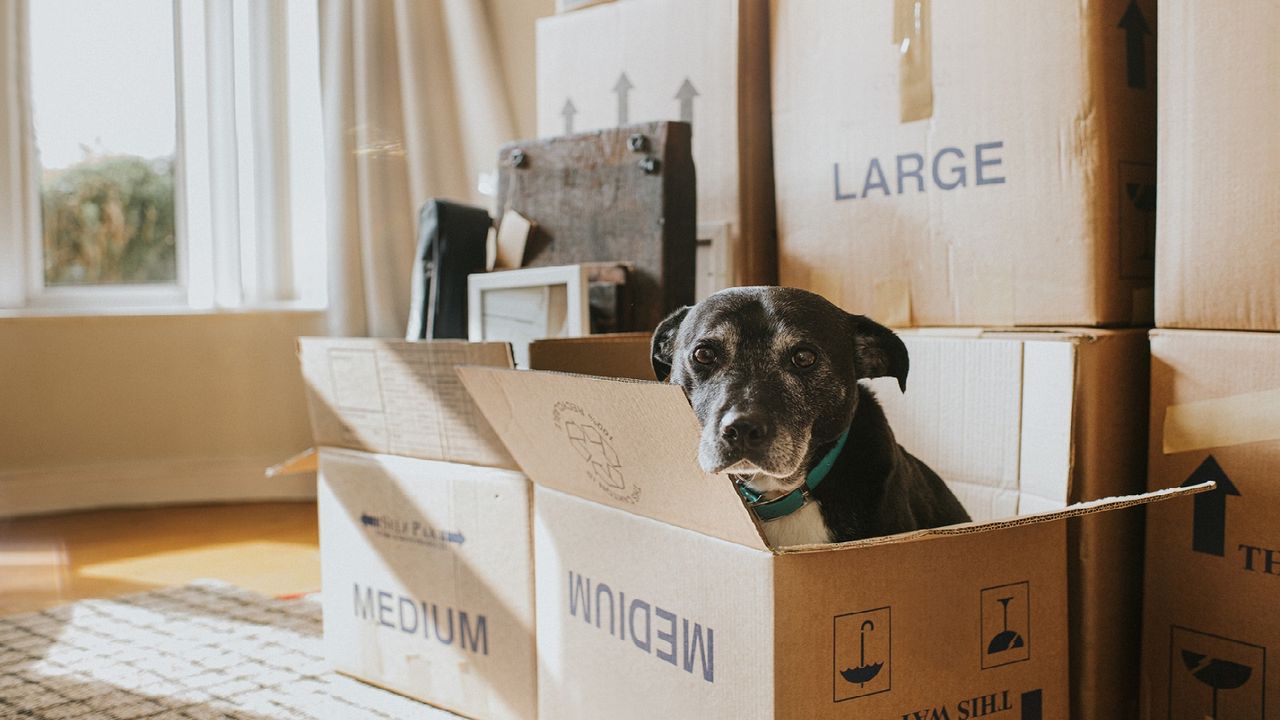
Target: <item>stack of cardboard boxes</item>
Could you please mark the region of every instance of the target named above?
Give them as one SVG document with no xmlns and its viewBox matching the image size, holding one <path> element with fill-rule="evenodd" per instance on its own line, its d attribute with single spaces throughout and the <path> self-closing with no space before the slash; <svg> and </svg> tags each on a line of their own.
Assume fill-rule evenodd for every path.
<svg viewBox="0 0 1280 720">
<path fill-rule="evenodd" d="M 1260 718 L 1280 716 L 1280 495 L 1280 189 L 1280 84 L 1273 73 L 1255 73 L 1256 66 L 1275 68 L 1280 58 L 1280 5 L 1253 0 L 1229 4 L 1171 3 L 1161 6 L 1159 192 L 1155 330 L 1151 338 L 1150 488 L 1165 488 L 1212 477 L 1219 489 L 1190 503 L 1166 504 L 1148 513 L 1142 684 L 1143 718 Z"/>
<path fill-rule="evenodd" d="M 1105 718 L 1260 717 L 1280 712 L 1274 597 L 1280 572 L 1280 495 L 1273 474 L 1280 465 L 1280 165 L 1280 90 L 1268 73 L 1239 74 L 1249 58 L 1274 59 L 1278 11 L 1264 0 L 1240 8 L 1174 7 L 1161 16 L 1160 178 L 1156 178 L 1156 2 L 1120 0 L 1056 7 L 1051 3 L 801 0 L 563 2 L 564 11 L 538 24 L 538 132 L 546 136 L 660 118 L 691 121 L 698 172 L 700 295 L 725 285 L 780 280 L 897 327 L 911 354 L 911 392 L 874 384 L 900 442 L 948 481 L 976 520 L 969 526 L 828 547 L 773 550 L 730 485 L 696 467 L 697 423 L 678 387 L 510 370 L 505 351 L 449 344 L 303 343 L 317 443 L 328 447 L 321 462 L 327 641 L 344 671 L 477 717 L 940 717 Z M 647 379 L 647 335 L 544 341 L 529 348 L 532 368 Z M 1142 510 L 1126 506 L 1193 493 L 1207 479 L 1216 491 L 1156 504 L 1149 513 L 1144 606 Z M 475 406 L 444 366 L 483 365 L 458 370 Z"/>
<path fill-rule="evenodd" d="M 1155 1 L 1115 0 L 1076 6 L 1050 3 L 774 0 L 772 16 L 773 122 L 781 284 L 813 289 L 845 307 L 898 327 L 929 327 L 901 332 L 911 354 L 911 390 L 903 396 L 888 384 L 878 392 L 900 441 L 953 485 L 976 520 L 1139 491 L 1143 488 L 1149 354 L 1145 328 L 1151 322 L 1155 191 Z M 1136 717 L 1141 593 L 1141 513 L 1134 511 L 1072 521 L 1069 534 L 1070 715 L 1076 719 Z"/>
</svg>

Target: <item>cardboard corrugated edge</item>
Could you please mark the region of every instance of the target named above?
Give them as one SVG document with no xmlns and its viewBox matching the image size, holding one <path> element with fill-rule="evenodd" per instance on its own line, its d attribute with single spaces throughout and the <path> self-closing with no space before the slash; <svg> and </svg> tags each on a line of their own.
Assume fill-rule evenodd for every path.
<svg viewBox="0 0 1280 720">
<path fill-rule="evenodd" d="M 1216 486 L 1215 482 L 1207 481 L 1196 485 L 1158 490 L 1132 495 L 1099 499 L 1074 504 L 1062 510 L 1036 513 L 1005 520 L 962 524 L 834 544 L 805 545 L 772 550 L 780 555 L 841 550 L 885 544 L 913 542 L 951 536 L 981 533 L 999 529 L 1051 522 L 1143 505 L 1213 490 Z"/>
</svg>

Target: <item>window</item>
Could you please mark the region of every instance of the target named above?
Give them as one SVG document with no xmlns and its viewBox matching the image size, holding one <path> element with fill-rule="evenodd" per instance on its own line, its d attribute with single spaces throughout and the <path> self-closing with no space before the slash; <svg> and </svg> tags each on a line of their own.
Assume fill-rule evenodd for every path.
<svg viewBox="0 0 1280 720">
<path fill-rule="evenodd" d="M 31 91 L 40 186 L 42 283 L 45 287 L 105 284 L 175 285 L 178 279 L 174 194 L 177 120 L 173 7 L 170 0 L 137 0 L 127 3 L 103 3 L 90 0 L 43 0 L 30 5 Z"/>
<path fill-rule="evenodd" d="M 20 100 L 19 119 L 0 117 L 0 145 L 7 131 L 25 147 L 24 172 L 12 172 L 25 187 L 18 200 L 0 198 L 0 264 L 20 257 L 25 273 L 0 272 L 0 306 L 237 308 L 289 304 L 322 306 L 324 297 L 324 177 L 319 86 L 318 20 L 315 0 L 135 0 L 105 3 L 100 0 L 16 0 L 25 54 L 19 56 L 17 73 L 0 73 L 0 83 L 21 83 L 20 92 L 7 94 Z M 6 228 L 21 228 L 8 238 Z"/>
</svg>

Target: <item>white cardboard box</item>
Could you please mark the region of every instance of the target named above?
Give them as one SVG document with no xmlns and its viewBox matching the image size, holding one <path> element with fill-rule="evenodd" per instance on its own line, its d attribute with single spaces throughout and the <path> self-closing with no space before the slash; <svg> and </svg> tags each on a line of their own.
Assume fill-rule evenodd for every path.
<svg viewBox="0 0 1280 720">
<path fill-rule="evenodd" d="M 459 363 L 512 367 L 510 348 L 506 343 L 302 338 L 299 345 L 316 443 L 320 448 L 318 495 L 326 655 L 339 672 L 468 716 L 488 718 L 532 718 L 536 716 L 536 671 L 530 514 L 531 489 L 459 383 L 453 369 Z"/>
</svg>

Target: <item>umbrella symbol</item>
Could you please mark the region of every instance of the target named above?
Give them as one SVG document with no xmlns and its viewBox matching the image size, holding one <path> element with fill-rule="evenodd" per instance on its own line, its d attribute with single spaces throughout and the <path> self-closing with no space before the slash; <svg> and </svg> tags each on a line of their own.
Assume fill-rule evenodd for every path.
<svg viewBox="0 0 1280 720">
<path fill-rule="evenodd" d="M 1207 659 L 1206 655 L 1183 649 L 1182 654 L 1183 665 L 1198 681 L 1212 688 L 1211 718 L 1218 718 L 1218 691 L 1236 689 L 1248 682 L 1252 673 L 1252 667 L 1221 659 Z"/>
<path fill-rule="evenodd" d="M 995 654 L 1015 648 L 1021 648 L 1024 644 L 1023 638 L 1015 631 L 1009 630 L 1008 621 L 1008 606 L 1013 597 L 998 598 L 1003 607 L 1003 630 L 995 635 L 988 644 L 987 654 Z"/>
<path fill-rule="evenodd" d="M 860 625 L 860 645 L 859 666 L 842 670 L 839 672 L 847 682 L 857 684 L 862 687 L 877 676 L 883 667 L 883 662 L 867 665 L 865 655 L 865 636 L 868 631 L 874 631 L 874 624 L 869 618 Z"/>
</svg>

